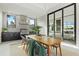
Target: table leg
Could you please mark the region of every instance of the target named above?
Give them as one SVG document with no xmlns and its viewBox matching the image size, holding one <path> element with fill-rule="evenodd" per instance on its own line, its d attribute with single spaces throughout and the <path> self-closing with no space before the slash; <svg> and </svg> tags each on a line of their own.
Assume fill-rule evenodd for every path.
<svg viewBox="0 0 79 59">
<path fill-rule="evenodd" d="M 60 55 L 61 57 L 62 55 L 61 46 L 59 44 Z"/>
<path fill-rule="evenodd" d="M 48 46 L 48 56 L 51 56 L 51 46 Z"/>
<path fill-rule="evenodd" d="M 56 48 L 56 57 L 57 55 L 57 46 Z"/>
</svg>

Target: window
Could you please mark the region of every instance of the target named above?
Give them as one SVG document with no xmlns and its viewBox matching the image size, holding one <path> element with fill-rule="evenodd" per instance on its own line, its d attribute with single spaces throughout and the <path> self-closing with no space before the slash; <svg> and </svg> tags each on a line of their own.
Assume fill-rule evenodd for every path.
<svg viewBox="0 0 79 59">
<path fill-rule="evenodd" d="M 13 28 L 17 27 L 16 26 L 16 17 L 11 15 L 7 15 L 8 25 L 8 27 Z"/>
<path fill-rule="evenodd" d="M 29 25 L 34 25 L 34 23 L 35 23 L 33 19 L 30 19 L 29 21 Z"/>
</svg>

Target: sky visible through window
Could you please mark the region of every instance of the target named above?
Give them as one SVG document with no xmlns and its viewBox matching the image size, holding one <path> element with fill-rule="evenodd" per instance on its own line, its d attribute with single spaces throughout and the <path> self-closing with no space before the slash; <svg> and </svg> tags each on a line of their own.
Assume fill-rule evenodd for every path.
<svg viewBox="0 0 79 59">
<path fill-rule="evenodd" d="M 34 25 L 34 20 L 30 20 L 30 25 Z"/>
<path fill-rule="evenodd" d="M 8 25 L 10 25 L 15 24 L 15 19 L 16 17 L 11 15 L 7 15 L 8 21 Z"/>
</svg>

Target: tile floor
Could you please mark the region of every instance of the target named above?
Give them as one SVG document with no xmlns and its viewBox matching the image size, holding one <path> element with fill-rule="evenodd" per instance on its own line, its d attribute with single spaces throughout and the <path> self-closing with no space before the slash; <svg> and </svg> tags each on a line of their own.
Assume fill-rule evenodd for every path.
<svg viewBox="0 0 79 59">
<path fill-rule="evenodd" d="M 19 40 L 15 41 L 12 41 L 4 42 L 1 44 L 0 45 L 0 56 L 26 56 L 26 54 L 22 48 L 23 47 L 19 47 L 21 46 L 21 41 Z"/>
<path fill-rule="evenodd" d="M 21 40 L 16 40 L 18 41 L 12 41 L 4 42 L 0 44 L 0 56 L 27 56 L 27 55 L 21 46 Z M 68 47 L 66 44 L 62 43 L 62 55 L 65 56 L 79 56 L 79 49 L 76 49 L 72 47 Z M 53 55 L 55 55 L 55 50 L 54 48 L 52 56 Z M 65 47 L 65 45 L 66 45 L 66 46 Z"/>
</svg>

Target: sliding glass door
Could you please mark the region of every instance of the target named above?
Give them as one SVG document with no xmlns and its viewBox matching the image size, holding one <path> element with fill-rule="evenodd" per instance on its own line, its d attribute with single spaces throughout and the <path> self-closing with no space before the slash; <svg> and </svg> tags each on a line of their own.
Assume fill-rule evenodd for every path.
<svg viewBox="0 0 79 59">
<path fill-rule="evenodd" d="M 47 32 L 48 37 L 49 36 L 62 38 L 64 41 L 72 42 L 76 43 L 76 5 L 74 2 L 73 4 L 66 6 L 53 12 L 48 14 L 47 17 L 47 30 L 48 28 Z"/>
</svg>

